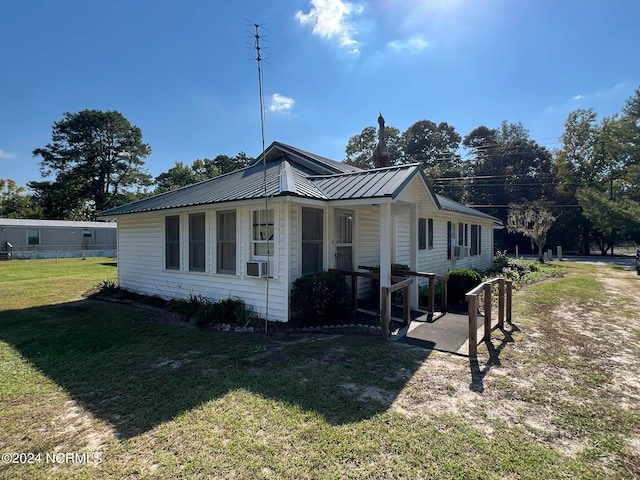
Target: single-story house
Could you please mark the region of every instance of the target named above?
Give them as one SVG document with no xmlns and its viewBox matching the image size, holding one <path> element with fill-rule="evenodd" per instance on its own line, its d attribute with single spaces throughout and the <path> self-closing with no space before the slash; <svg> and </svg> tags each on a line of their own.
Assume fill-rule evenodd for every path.
<svg viewBox="0 0 640 480">
<path fill-rule="evenodd" d="M 46 258 L 92 256 L 115 256 L 117 245 L 117 226 L 115 222 L 20 219 L 0 218 L 0 252 L 5 252 L 11 251 L 13 258 Z"/>
<path fill-rule="evenodd" d="M 414 271 L 444 274 L 454 268 L 490 269 L 493 259 L 494 227 L 499 227 L 500 220 L 434 193 L 420 164 L 409 164 L 364 170 L 322 157 L 276 141 L 266 149 L 264 156 L 248 167 L 218 177 L 102 212 L 100 216 L 118 219 L 118 277 L 121 288 L 144 294 L 186 298 L 190 295 L 200 295 L 216 300 L 232 296 L 242 299 L 260 315 L 268 315 L 269 320 L 288 321 L 291 284 L 301 275 L 332 269 L 353 270 L 362 265 L 380 268 L 380 287 L 391 286 L 391 264 L 406 264 Z M 417 308 L 418 284 L 411 286 L 411 305 Z M 368 295 L 369 281 L 359 282 L 359 295 Z"/>
</svg>

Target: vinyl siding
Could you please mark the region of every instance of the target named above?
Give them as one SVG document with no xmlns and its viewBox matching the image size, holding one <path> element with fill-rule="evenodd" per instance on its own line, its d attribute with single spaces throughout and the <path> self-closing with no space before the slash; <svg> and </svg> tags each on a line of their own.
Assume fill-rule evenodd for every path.
<svg viewBox="0 0 640 480">
<path fill-rule="evenodd" d="M 201 295 L 215 301 L 232 296 L 243 300 L 260 316 L 264 317 L 266 310 L 266 280 L 245 276 L 246 263 L 250 258 L 251 207 L 236 208 L 237 220 L 237 275 L 215 274 L 216 237 L 215 232 L 216 210 L 211 209 L 206 211 L 208 238 L 206 252 L 207 272 L 188 272 L 188 234 L 185 230 L 188 214 L 181 211 L 181 270 L 165 270 L 164 265 L 164 215 L 154 214 L 144 214 L 121 217 L 118 222 L 119 243 L 118 260 L 119 283 L 122 288 L 147 295 L 158 295 L 164 298 L 187 298 L 191 295 Z M 287 263 L 278 244 L 284 222 L 278 222 L 282 207 L 278 204 L 273 204 L 278 233 L 275 244 L 275 258 L 272 263 L 277 265 L 276 278 L 269 280 L 269 319 L 283 321 L 289 319 L 285 291 L 287 287 L 283 267 Z"/>
</svg>

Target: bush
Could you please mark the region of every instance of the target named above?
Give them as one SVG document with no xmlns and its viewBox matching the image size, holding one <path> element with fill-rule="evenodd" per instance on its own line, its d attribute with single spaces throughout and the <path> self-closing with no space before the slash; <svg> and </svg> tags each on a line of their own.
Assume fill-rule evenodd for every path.
<svg viewBox="0 0 640 480">
<path fill-rule="evenodd" d="M 217 302 L 211 302 L 206 299 L 198 307 L 194 315 L 196 323 L 199 327 L 204 327 L 217 324 L 237 324 L 241 326 L 245 326 L 250 322 L 251 316 L 251 312 L 244 301 L 233 297 L 226 298 Z"/>
<path fill-rule="evenodd" d="M 419 289 L 419 305 L 427 309 L 429 301 L 428 294 L 429 296 L 429 284 L 427 283 L 420 286 Z M 442 308 L 442 284 L 439 280 L 435 282 L 434 291 L 434 307 L 439 304 Z"/>
<path fill-rule="evenodd" d="M 467 292 L 479 285 L 482 281 L 481 275 L 477 271 L 471 270 L 460 269 L 456 270 L 453 270 L 448 273 L 448 297 L 450 305 L 459 305 L 466 302 L 465 296 Z"/>
<path fill-rule="evenodd" d="M 302 276 L 293 282 L 290 303 L 292 316 L 303 324 L 307 325 L 335 323 L 349 307 L 350 298 L 349 289 L 346 283 L 344 274 L 337 272 L 321 272 Z"/>
<path fill-rule="evenodd" d="M 106 279 L 101 282 L 94 287 L 102 294 L 105 295 L 115 295 L 119 290 L 118 283 L 114 280 L 110 279 Z"/>
</svg>

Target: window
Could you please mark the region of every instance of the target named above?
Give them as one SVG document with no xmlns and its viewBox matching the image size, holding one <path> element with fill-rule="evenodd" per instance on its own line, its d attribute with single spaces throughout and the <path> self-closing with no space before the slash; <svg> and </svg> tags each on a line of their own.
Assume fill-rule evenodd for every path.
<svg viewBox="0 0 640 480">
<path fill-rule="evenodd" d="M 274 251 L 274 212 L 273 208 L 268 210 L 257 210 L 252 212 L 253 223 L 252 230 L 252 251 L 254 256 L 266 256 L 273 255 Z"/>
<path fill-rule="evenodd" d="M 433 219 L 429 218 L 428 221 L 428 249 L 431 249 L 430 250 L 434 248 L 434 226 Z"/>
<path fill-rule="evenodd" d="M 323 211 L 318 209 L 302 207 L 302 275 L 319 272 L 323 271 Z"/>
<path fill-rule="evenodd" d="M 226 211 L 217 213 L 217 272 L 221 273 L 236 274 L 236 211 Z"/>
<path fill-rule="evenodd" d="M 427 220 L 424 218 L 418 218 L 418 250 L 425 250 L 427 247 Z"/>
<path fill-rule="evenodd" d="M 92 238 L 93 236 L 93 231 L 90 229 L 84 229 L 82 232 L 83 239 L 84 238 Z"/>
<path fill-rule="evenodd" d="M 464 245 L 464 231 L 465 231 L 463 223 L 459 223 L 458 226 L 458 239 L 457 244 L 461 246 Z"/>
<path fill-rule="evenodd" d="M 189 214 L 189 271 L 205 271 L 205 213 Z"/>
<path fill-rule="evenodd" d="M 470 253 L 473 257 L 474 256 L 478 254 L 478 225 L 471 225 L 471 248 Z"/>
<path fill-rule="evenodd" d="M 40 245 L 40 230 L 38 229 L 27 229 L 28 245 Z"/>
<path fill-rule="evenodd" d="M 179 216 L 169 216 L 165 218 L 165 269 L 179 270 L 180 266 L 180 220 Z"/>
</svg>

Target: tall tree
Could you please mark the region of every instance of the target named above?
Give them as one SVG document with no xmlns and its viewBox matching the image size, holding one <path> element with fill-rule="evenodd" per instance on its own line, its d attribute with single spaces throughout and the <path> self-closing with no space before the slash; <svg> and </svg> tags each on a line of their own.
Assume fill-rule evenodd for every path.
<svg viewBox="0 0 640 480">
<path fill-rule="evenodd" d="M 55 175 L 57 184 L 62 188 L 66 188 L 78 195 L 74 207 L 79 204 L 90 205 L 94 211 L 100 211 L 125 201 L 126 196 L 125 191 L 131 187 L 151 185 L 151 177 L 143 170 L 144 160 L 151 152 L 150 146 L 142 141 L 142 132 L 138 127 L 134 126 L 120 113 L 115 111 L 84 110 L 76 113 L 64 113 L 63 119 L 54 123 L 52 131 L 52 142 L 43 147 L 34 150 L 33 154 L 42 158 L 41 171 L 43 176 Z"/>
<path fill-rule="evenodd" d="M 411 125 L 402 135 L 402 143 L 406 162 L 419 162 L 423 164 L 428 176 L 438 177 L 459 169 L 462 161 L 457 153 L 461 139 L 454 127 L 445 122 L 437 124 L 429 120 L 420 120 Z"/>
<path fill-rule="evenodd" d="M 562 232 L 563 243 L 566 248 L 577 249 L 582 255 L 590 255 L 590 249 L 592 224 L 584 214 L 581 207 L 571 208 L 570 205 L 579 205 L 577 194 L 578 190 L 593 183 L 595 179 L 595 150 L 600 126 L 598 122 L 596 113 L 591 109 L 580 109 L 569 113 L 565 122 L 564 131 L 560 138 L 562 146 L 555 153 L 555 160 L 556 190 L 555 199 L 560 204 L 567 205 L 564 215 L 559 220 L 558 227 Z"/>
<path fill-rule="evenodd" d="M 349 138 L 345 151 L 346 155 L 344 162 L 350 165 L 365 169 L 369 169 L 376 168 L 373 159 L 377 144 L 378 139 L 377 128 L 373 126 L 369 126 L 364 128 L 360 133 Z M 385 135 L 389 154 L 392 164 L 397 164 L 402 162 L 402 150 L 400 133 L 397 128 L 390 126 L 385 126 Z"/>
</svg>

